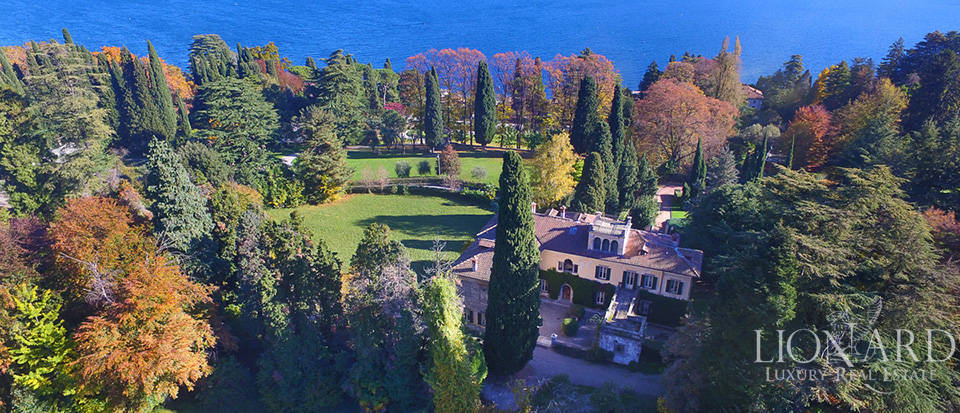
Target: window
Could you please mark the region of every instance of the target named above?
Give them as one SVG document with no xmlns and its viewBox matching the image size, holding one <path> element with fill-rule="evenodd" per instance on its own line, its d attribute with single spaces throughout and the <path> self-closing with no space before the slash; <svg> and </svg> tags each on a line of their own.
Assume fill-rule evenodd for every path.
<svg viewBox="0 0 960 413">
<path fill-rule="evenodd" d="M 544 294 L 548 293 L 548 285 L 546 280 L 541 279 L 540 282 L 539 289 L 541 294 Z"/>
<path fill-rule="evenodd" d="M 478 312 L 477 315 L 477 324 L 481 326 L 485 326 L 485 313 L 483 312 Z"/>
<path fill-rule="evenodd" d="M 610 247 L 610 252 L 619 253 L 619 248 L 618 241 L 615 241 L 615 240 L 611 242 Z"/>
<path fill-rule="evenodd" d="M 595 270 L 595 277 L 598 279 L 605 280 L 609 280 L 610 278 L 611 269 L 609 267 L 601 266 L 598 265 Z"/>
<path fill-rule="evenodd" d="M 605 292 L 601 290 L 602 291 L 597 291 L 595 298 L 595 304 L 600 305 L 604 303 L 605 296 Z"/>
<path fill-rule="evenodd" d="M 638 273 L 629 271 L 624 271 L 623 275 L 623 279 L 624 287 L 628 289 L 633 289 L 637 284 L 638 277 Z"/>
<path fill-rule="evenodd" d="M 473 315 L 474 314 L 472 310 L 470 309 L 466 309 L 465 313 L 465 317 L 468 323 L 469 324 L 473 324 L 474 320 Z"/>
<path fill-rule="evenodd" d="M 666 287 L 666 292 L 671 294 L 682 295 L 683 291 L 684 283 L 680 281 L 671 279 L 667 280 Z"/>
<path fill-rule="evenodd" d="M 642 288 L 649 289 L 657 289 L 657 277 L 649 274 L 644 274 L 641 279 L 641 284 Z"/>
<path fill-rule="evenodd" d="M 569 259 L 567 259 L 562 262 L 561 267 L 561 271 L 564 272 L 573 273 L 577 273 L 577 266 L 573 264 L 573 262 Z"/>
<path fill-rule="evenodd" d="M 557 271 L 563 272 L 563 263 L 561 260 L 559 263 L 558 261 Z"/>
<path fill-rule="evenodd" d="M 593 243 L 593 249 L 596 250 L 600 250 L 601 248 L 601 239 L 599 238 L 594 238 Z"/>
<path fill-rule="evenodd" d="M 619 343 L 616 343 L 614 347 L 614 352 L 617 353 L 622 353 L 624 350 L 624 348 L 623 344 Z"/>
<path fill-rule="evenodd" d="M 600 248 L 604 251 L 609 251 L 610 247 L 610 245 L 609 240 L 604 239 L 602 242 L 602 248 Z"/>
</svg>

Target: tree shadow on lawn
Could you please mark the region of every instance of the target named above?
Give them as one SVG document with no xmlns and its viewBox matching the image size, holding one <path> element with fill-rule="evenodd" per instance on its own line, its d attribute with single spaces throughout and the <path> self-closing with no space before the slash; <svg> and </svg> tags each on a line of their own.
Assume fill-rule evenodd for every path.
<svg viewBox="0 0 960 413">
<path fill-rule="evenodd" d="M 380 215 L 356 221 L 358 225 L 365 227 L 373 223 L 377 223 L 387 225 L 393 230 L 401 232 L 417 237 L 433 237 L 472 236 L 481 229 L 483 225 L 490 217 L 486 214 L 446 214 L 444 215 Z"/>
</svg>

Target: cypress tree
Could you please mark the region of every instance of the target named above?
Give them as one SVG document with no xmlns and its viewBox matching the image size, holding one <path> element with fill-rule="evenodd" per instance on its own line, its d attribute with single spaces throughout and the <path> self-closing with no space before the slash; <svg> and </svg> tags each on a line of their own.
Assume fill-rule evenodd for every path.
<svg viewBox="0 0 960 413">
<path fill-rule="evenodd" d="M 624 155 L 624 149 L 627 144 L 625 134 L 624 110 L 623 93 L 623 89 L 620 84 L 616 84 L 611 106 L 611 110 L 607 119 L 612 141 L 612 148 L 615 165 L 618 169 Z"/>
<path fill-rule="evenodd" d="M 597 92 L 596 82 L 591 76 L 586 76 L 581 80 L 577 102 L 570 134 L 570 139 L 575 151 L 582 154 L 587 152 L 591 149 L 590 138 L 591 132 L 599 122 Z"/>
<path fill-rule="evenodd" d="M 386 69 L 392 71 L 393 71 L 391 60 L 388 58 L 387 57 L 384 63 L 384 69 Z"/>
<path fill-rule="evenodd" d="M 440 96 L 440 89 L 437 74 L 435 68 L 432 68 L 426 77 L 425 89 L 426 93 L 424 117 L 424 135 L 427 143 L 431 148 L 435 148 L 439 147 L 443 139 L 443 127 L 442 110 Z"/>
<path fill-rule="evenodd" d="M 62 28 L 62 33 L 65 44 L 69 45 L 73 45 L 74 43 L 71 35 L 67 29 L 68 28 Z"/>
<path fill-rule="evenodd" d="M 178 94 L 176 97 L 178 112 L 179 130 L 183 137 L 188 138 L 192 135 L 192 128 L 190 123 L 189 116 L 188 112 L 183 102 L 182 98 Z"/>
<path fill-rule="evenodd" d="M 705 187 L 706 177 L 706 162 L 703 154 L 702 139 L 698 139 L 698 143 L 691 171 L 687 178 L 687 183 L 692 193 L 687 196 L 693 197 L 697 196 Z"/>
<path fill-rule="evenodd" d="M 593 136 L 591 139 L 591 152 L 599 153 L 606 172 L 604 176 L 605 200 L 605 206 L 604 211 L 612 213 L 617 212 L 619 200 L 617 184 L 618 172 L 618 166 L 612 148 L 611 135 L 609 127 L 607 123 L 599 120 L 593 130 Z"/>
<path fill-rule="evenodd" d="M 519 371 L 532 357 L 538 335 L 538 329 L 541 322 L 539 308 L 540 302 L 538 268 L 540 259 L 534 228 L 533 216 L 531 210 L 531 195 L 524 166 L 520 157 L 516 152 L 504 152 L 502 172 L 499 179 L 500 191 L 500 206 L 492 268 L 489 286 L 487 313 L 488 320 L 484 340 L 484 351 L 490 372 L 496 375 L 508 375 Z"/>
<path fill-rule="evenodd" d="M 364 80 L 363 84 L 364 88 L 364 92 L 367 102 L 367 109 L 372 114 L 378 114 L 382 112 L 382 102 L 378 90 L 378 85 L 380 82 L 380 75 L 373 69 L 371 65 L 363 65 L 363 76 Z"/>
<path fill-rule="evenodd" d="M 591 152 L 587 157 L 584 166 L 582 176 L 575 189 L 574 199 L 572 205 L 573 210 L 579 211 L 585 213 L 604 212 L 606 198 L 605 183 L 605 175 L 604 166 L 600 154 L 596 152 Z"/>
<path fill-rule="evenodd" d="M 0 51 L 0 85 L 5 85 L 17 93 L 23 93 L 23 85 L 12 65 L 8 59 L 5 52 Z"/>
<path fill-rule="evenodd" d="M 643 228 L 651 225 L 659 210 L 659 206 L 655 198 L 658 188 L 658 176 L 648 161 L 645 153 L 639 158 L 637 185 L 637 191 L 634 196 L 632 209 L 631 207 L 630 214 L 633 219 L 632 223 L 634 228 Z"/>
<path fill-rule="evenodd" d="M 177 115 L 166 80 L 163 69 L 162 64 L 152 43 L 148 39 L 149 72 L 151 92 L 156 104 L 160 121 L 158 132 L 162 134 L 162 139 L 171 139 L 176 136 L 177 124 Z"/>
<path fill-rule="evenodd" d="M 748 182 L 762 179 L 764 171 L 765 164 L 768 145 L 768 137 L 765 136 L 761 145 L 756 148 L 751 156 L 748 156 L 745 162 L 741 176 L 741 180 L 744 182 Z"/>
<path fill-rule="evenodd" d="M 486 62 L 480 61 L 478 67 L 476 89 L 474 107 L 474 129 L 476 142 L 485 147 L 492 140 L 496 127 L 496 98 L 493 84 L 493 80 Z"/>
<path fill-rule="evenodd" d="M 788 169 L 794 169 L 793 166 L 795 152 L 796 140 L 796 134 L 791 134 L 791 142 L 787 157 L 787 165 L 786 165 Z"/>
<path fill-rule="evenodd" d="M 653 84 L 658 81 L 662 74 L 655 60 L 648 67 L 642 79 L 642 82 L 639 84 L 638 91 L 643 92 Z"/>
<path fill-rule="evenodd" d="M 617 211 L 629 211 L 633 209 L 640 188 L 638 180 L 639 176 L 638 161 L 635 150 L 631 144 L 625 144 L 622 150 L 621 159 L 617 173 L 618 203 Z"/>
</svg>

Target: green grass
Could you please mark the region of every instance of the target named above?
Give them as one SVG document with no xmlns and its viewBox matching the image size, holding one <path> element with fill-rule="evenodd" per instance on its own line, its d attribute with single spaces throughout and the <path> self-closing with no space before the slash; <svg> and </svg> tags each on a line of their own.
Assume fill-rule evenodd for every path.
<svg viewBox="0 0 960 413">
<path fill-rule="evenodd" d="M 421 270 L 433 261 L 432 243 L 436 238 L 446 243 L 445 258 L 454 260 L 492 215 L 490 211 L 476 206 L 464 205 L 442 197 L 411 195 L 392 195 L 354 194 L 330 204 L 318 206 L 302 206 L 296 209 L 303 217 L 307 227 L 317 239 L 323 240 L 329 249 L 336 253 L 344 265 L 348 264 L 362 236 L 363 229 L 371 223 L 387 224 L 391 229 L 391 239 L 399 241 L 406 247 L 414 269 Z M 286 218 L 293 209 L 268 210 L 269 215 L 275 219 Z"/>
<path fill-rule="evenodd" d="M 673 219 L 682 219 L 687 218 L 688 212 L 677 208 L 671 210 L 670 215 L 671 213 L 670 218 Z"/>
<path fill-rule="evenodd" d="M 436 176 L 436 156 L 417 153 L 400 154 L 390 153 L 378 155 L 370 151 L 352 150 L 347 152 L 347 165 L 355 169 L 353 179 L 358 180 L 362 178 L 362 172 L 366 169 L 375 175 L 378 169 L 382 166 L 388 173 L 390 178 L 396 178 L 395 165 L 398 161 L 407 161 L 411 167 L 411 177 L 420 176 L 417 171 L 418 163 L 424 159 L 431 163 L 431 173 L 424 176 Z M 502 166 L 502 152 L 459 152 L 461 163 L 461 179 L 467 181 L 474 181 L 470 173 L 477 165 L 487 170 L 487 176 L 484 182 L 494 185 L 498 183 L 499 176 Z"/>
</svg>

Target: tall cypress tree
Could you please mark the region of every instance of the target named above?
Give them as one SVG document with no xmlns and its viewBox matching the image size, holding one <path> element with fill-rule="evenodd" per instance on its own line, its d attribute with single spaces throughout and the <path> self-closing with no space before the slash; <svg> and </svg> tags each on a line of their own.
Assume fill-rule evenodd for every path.
<svg viewBox="0 0 960 413">
<path fill-rule="evenodd" d="M 538 269 L 540 258 L 534 230 L 534 223 L 531 208 L 531 195 L 524 166 L 520 157 L 516 152 L 505 152 L 499 183 L 500 187 L 500 206 L 488 296 L 487 323 L 483 346 L 490 373 L 497 375 L 508 375 L 520 370 L 532 357 L 538 335 L 538 329 L 541 321 L 539 309 L 540 303 Z"/>
<path fill-rule="evenodd" d="M 617 213 L 619 200 L 617 184 L 618 174 L 618 166 L 612 148 L 611 135 L 608 123 L 598 120 L 593 130 L 591 141 L 591 152 L 599 153 L 605 170 L 604 180 L 605 196 L 605 206 L 604 211 L 611 213 Z"/>
<path fill-rule="evenodd" d="M 65 44 L 70 45 L 74 44 L 72 37 L 72 36 L 67 29 L 68 28 L 62 28 L 62 33 Z"/>
<path fill-rule="evenodd" d="M 573 210 L 585 213 L 604 212 L 606 198 L 605 181 L 605 171 L 600 153 L 592 152 L 587 156 L 584 166 L 582 176 L 575 189 L 574 199 L 572 203 Z"/>
<path fill-rule="evenodd" d="M 698 139 L 698 143 L 691 171 L 687 178 L 687 183 L 692 192 L 692 193 L 687 196 L 693 197 L 697 196 L 705 187 L 706 183 L 706 162 L 703 154 L 702 139 Z"/>
<path fill-rule="evenodd" d="M 615 165 L 619 170 L 619 166 L 623 159 L 625 147 L 627 145 L 625 133 L 623 89 L 619 83 L 615 87 L 613 99 L 611 105 L 611 110 L 607 120 L 612 140 L 612 147 Z"/>
<path fill-rule="evenodd" d="M 742 170 L 741 177 L 741 182 L 748 182 L 762 179 L 764 170 L 768 145 L 768 137 L 765 136 L 761 145 L 757 147 L 751 155 L 747 157 Z"/>
<path fill-rule="evenodd" d="M 591 148 L 590 139 L 592 131 L 599 122 L 597 92 L 597 88 L 595 80 L 589 76 L 585 76 L 581 81 L 578 94 L 578 98 L 570 133 L 570 139 L 575 151 L 582 154 L 588 152 Z"/>
<path fill-rule="evenodd" d="M 178 113 L 179 130 L 184 138 L 189 138 L 192 134 L 192 129 L 189 118 L 189 114 L 184 103 L 182 99 L 178 94 L 176 98 Z"/>
<path fill-rule="evenodd" d="M 177 128 L 177 115 L 166 80 L 163 69 L 162 64 L 152 43 L 148 39 L 149 73 L 151 94 L 156 103 L 160 122 L 158 132 L 163 136 L 157 136 L 163 139 L 171 139 L 175 137 Z"/>
<path fill-rule="evenodd" d="M 496 98 L 493 84 L 493 80 L 486 62 L 482 61 L 478 64 L 477 80 L 474 107 L 474 129 L 476 142 L 484 147 L 492 140 L 496 127 Z"/>
<path fill-rule="evenodd" d="M 19 93 L 23 93 L 23 85 L 12 65 L 8 59 L 5 52 L 0 52 L 0 85 L 5 85 L 9 87 L 14 91 Z"/>
<path fill-rule="evenodd" d="M 617 208 L 618 211 L 629 211 L 633 209 L 640 188 L 638 178 L 639 171 L 638 166 L 638 161 L 635 150 L 632 145 L 628 144 L 623 145 L 617 176 L 618 201 Z"/>
<path fill-rule="evenodd" d="M 427 143 L 431 148 L 435 148 L 439 147 L 443 139 L 443 129 L 442 108 L 440 96 L 440 89 L 436 69 L 432 68 L 426 77 L 426 82 L 425 87 L 426 95 L 424 119 L 424 135 Z"/>
<path fill-rule="evenodd" d="M 659 211 L 659 206 L 656 200 L 655 196 L 658 190 L 658 177 L 652 166 L 648 161 L 645 153 L 639 159 L 637 183 L 637 191 L 634 196 L 632 208 L 630 210 L 630 214 L 633 219 L 632 224 L 634 228 L 643 228 L 652 224 Z"/>
</svg>

